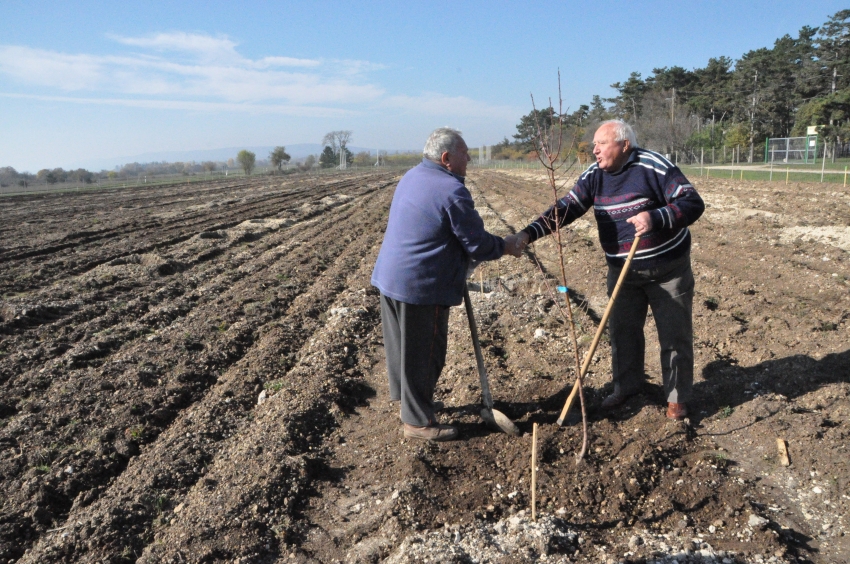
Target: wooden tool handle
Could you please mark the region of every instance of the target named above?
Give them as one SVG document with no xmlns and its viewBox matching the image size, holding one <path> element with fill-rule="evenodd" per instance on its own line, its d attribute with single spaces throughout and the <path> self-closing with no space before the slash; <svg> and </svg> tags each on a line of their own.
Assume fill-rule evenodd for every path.
<svg viewBox="0 0 850 564">
<path fill-rule="evenodd" d="M 622 284 L 628 272 L 630 265 L 638 247 L 640 236 L 636 235 L 634 239 L 628 255 L 621 270 L 618 280 L 612 293 L 599 325 L 597 331 L 586 356 L 577 379 L 557 421 L 558 425 L 562 426 L 581 384 L 582 380 L 588 369 L 603 333 L 612 309 Z"/>
<path fill-rule="evenodd" d="M 464 284 L 464 303 L 469 323 L 481 385 L 483 403 L 487 409 L 493 410 L 493 402 L 489 386 L 486 370 L 478 336 L 477 327 L 467 286 Z"/>
</svg>

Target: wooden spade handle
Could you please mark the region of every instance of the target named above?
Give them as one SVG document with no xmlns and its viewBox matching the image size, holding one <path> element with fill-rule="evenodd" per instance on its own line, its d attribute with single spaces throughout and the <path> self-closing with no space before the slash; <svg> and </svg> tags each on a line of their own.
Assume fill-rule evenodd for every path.
<svg viewBox="0 0 850 564">
<path fill-rule="evenodd" d="M 467 286 L 464 283 L 464 303 L 469 323 L 480 381 L 483 404 L 489 410 L 493 411 L 493 402 L 491 394 L 486 370 L 478 336 L 477 327 Z"/>
<path fill-rule="evenodd" d="M 581 385 L 583 378 L 587 371 L 591 362 L 608 320 L 611 311 L 622 284 L 627 274 L 632 260 L 636 252 L 641 237 L 637 234 L 634 239 L 629 253 L 622 268 L 618 280 L 609 300 L 599 325 L 597 331 L 586 356 L 577 379 L 570 394 L 567 399 L 557 422 L 558 426 L 562 426 Z"/>
</svg>

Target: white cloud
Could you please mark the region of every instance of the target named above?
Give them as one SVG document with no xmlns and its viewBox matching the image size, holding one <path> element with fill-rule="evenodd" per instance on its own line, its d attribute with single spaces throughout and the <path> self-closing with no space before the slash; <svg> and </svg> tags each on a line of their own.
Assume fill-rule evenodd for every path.
<svg viewBox="0 0 850 564">
<path fill-rule="evenodd" d="M 333 67 L 338 74 L 343 75 L 353 76 L 386 69 L 385 65 L 378 64 L 366 61 L 354 60 L 344 60 L 338 60 L 330 61 L 327 65 L 333 65 Z"/>
<path fill-rule="evenodd" d="M 0 93 L 0 97 L 89 105 L 130 107 L 137 108 L 179 110 L 203 112 L 234 112 L 260 114 L 276 114 L 303 117 L 341 117 L 351 115 L 355 112 L 336 108 L 314 106 L 236 103 L 225 103 L 171 100 L 142 99 L 100 98 L 88 98 L 61 96 L 51 96 L 20 94 Z"/>
<path fill-rule="evenodd" d="M 284 67 L 316 67 L 322 64 L 320 61 L 313 59 L 300 59 L 288 57 L 266 57 L 253 63 L 255 68 Z"/>
<path fill-rule="evenodd" d="M 147 37 L 135 38 L 112 36 L 121 44 L 154 52 L 111 55 L 68 54 L 20 46 L 0 46 L 0 76 L 5 75 L 25 86 L 34 86 L 71 92 L 129 96 L 157 96 L 229 103 L 271 103 L 275 106 L 336 104 L 347 106 L 376 100 L 384 95 L 384 89 L 363 79 L 368 72 L 382 66 L 362 61 L 337 61 L 327 64 L 320 60 L 275 56 L 254 60 L 243 57 L 236 51 L 237 44 L 228 38 L 186 33 L 163 33 Z"/>
<path fill-rule="evenodd" d="M 0 74 L 5 74 L 23 83 L 41 86 L 55 87 L 65 90 L 82 90 L 100 81 L 103 71 L 103 59 L 87 55 L 69 55 L 25 47 L 0 45 Z"/>
<path fill-rule="evenodd" d="M 388 95 L 383 87 L 369 80 L 369 74 L 386 69 L 384 65 L 368 61 L 343 59 L 329 60 L 296 58 L 276 55 L 253 59 L 242 56 L 238 51 L 238 43 L 226 37 L 180 32 L 170 32 L 141 37 L 109 36 L 124 48 L 112 55 L 70 54 L 24 46 L 0 45 L 0 80 L 6 77 L 15 88 L 4 88 L 9 95 L 22 95 L 31 99 L 60 101 L 78 104 L 98 104 L 214 112 L 223 111 L 284 113 L 290 115 L 350 115 L 368 109 L 391 107 L 422 115 L 511 120 L 520 113 L 516 108 L 486 104 L 465 97 L 428 93 L 416 96 Z"/>
<path fill-rule="evenodd" d="M 147 37 L 128 37 L 113 35 L 107 36 L 124 45 L 150 49 L 160 52 L 166 52 L 170 51 L 190 54 L 203 61 L 229 61 L 242 59 L 235 49 L 238 44 L 226 37 L 213 37 L 201 34 L 192 34 L 180 32 L 162 33 Z"/>
<path fill-rule="evenodd" d="M 121 44 L 151 49 L 160 52 L 175 52 L 182 53 L 192 56 L 199 61 L 218 64 L 229 64 L 260 69 L 274 67 L 301 67 L 312 68 L 321 65 L 321 61 L 313 59 L 301 59 L 289 57 L 266 57 L 255 61 L 242 57 L 236 50 L 237 43 L 224 36 L 220 37 L 213 37 L 201 34 L 192 34 L 180 32 L 154 34 L 153 36 L 135 38 L 112 35 L 108 36 Z"/>
</svg>

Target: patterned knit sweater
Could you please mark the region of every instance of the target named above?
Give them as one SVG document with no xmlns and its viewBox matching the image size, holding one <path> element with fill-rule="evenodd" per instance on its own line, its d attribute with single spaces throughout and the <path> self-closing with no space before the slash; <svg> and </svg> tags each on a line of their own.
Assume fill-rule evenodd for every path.
<svg viewBox="0 0 850 564">
<path fill-rule="evenodd" d="M 635 148 L 621 171 L 613 173 L 604 171 L 594 164 L 583 173 L 571 191 L 524 230 L 532 242 L 555 231 L 556 221 L 562 226 L 572 223 L 592 207 L 595 213 L 600 242 L 610 266 L 621 267 L 631 248 L 635 233 L 634 226 L 625 220 L 647 210 L 652 218 L 652 230 L 641 238 L 632 265 L 634 270 L 644 270 L 659 266 L 682 256 L 689 251 L 691 239 L 688 227 L 700 217 L 704 210 L 703 200 L 678 167 L 657 153 L 640 148 Z"/>
</svg>

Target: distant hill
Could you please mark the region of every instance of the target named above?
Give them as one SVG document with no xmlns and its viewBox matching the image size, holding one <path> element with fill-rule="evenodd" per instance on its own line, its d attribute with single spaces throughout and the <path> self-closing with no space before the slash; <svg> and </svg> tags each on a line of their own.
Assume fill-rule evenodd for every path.
<svg viewBox="0 0 850 564">
<path fill-rule="evenodd" d="M 223 162 L 235 157 L 240 150 L 247 150 L 255 153 L 258 160 L 266 160 L 275 146 L 256 146 L 254 147 L 234 147 L 205 150 L 173 151 L 150 152 L 137 155 L 92 160 L 76 164 L 69 168 L 84 168 L 92 171 L 111 170 L 129 163 L 174 162 L 185 162 L 192 161 L 199 162 L 208 161 Z M 318 155 L 323 151 L 324 145 L 314 144 L 304 144 L 284 145 L 288 154 L 295 160 L 299 160 L 311 155 Z M 348 148 L 354 154 L 365 151 L 375 154 L 377 148 L 352 147 Z M 407 152 L 381 148 L 382 151 L 386 150 L 390 153 Z"/>
</svg>

